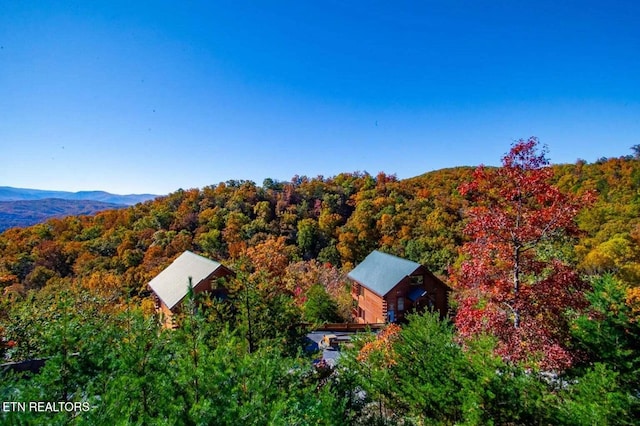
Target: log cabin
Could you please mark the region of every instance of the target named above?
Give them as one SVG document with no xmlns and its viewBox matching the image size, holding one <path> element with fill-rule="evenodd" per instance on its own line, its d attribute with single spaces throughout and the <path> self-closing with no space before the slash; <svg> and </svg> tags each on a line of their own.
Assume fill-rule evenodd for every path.
<svg viewBox="0 0 640 426">
<path fill-rule="evenodd" d="M 347 276 L 353 281 L 352 294 L 357 306 L 353 313 L 356 322 L 368 324 L 403 322 L 407 313 L 414 311 L 421 311 L 428 309 L 438 312 L 442 318 L 448 314 L 448 295 L 451 289 L 426 268 L 418 263 L 378 251 L 373 251 L 355 268 Z"/>
<path fill-rule="evenodd" d="M 226 297 L 226 289 L 218 284 L 219 279 L 229 276 L 233 276 L 234 272 L 218 262 L 209 259 L 186 250 L 166 268 L 155 277 L 148 284 L 154 295 L 157 311 L 162 314 L 165 326 L 173 328 L 174 324 L 174 315 L 180 311 L 181 304 L 188 292 L 190 282 L 192 286 L 194 294 L 209 292 L 212 296 L 222 298 Z"/>
</svg>

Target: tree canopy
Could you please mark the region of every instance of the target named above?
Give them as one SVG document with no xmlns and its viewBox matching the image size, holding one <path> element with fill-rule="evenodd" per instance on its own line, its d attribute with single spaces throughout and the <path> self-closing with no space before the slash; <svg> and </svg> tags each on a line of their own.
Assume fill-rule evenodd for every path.
<svg viewBox="0 0 640 426">
<path fill-rule="evenodd" d="M 348 172 L 331 177 L 295 177 L 289 181 L 266 180 L 261 187 L 250 181 L 230 181 L 197 189 L 182 190 L 124 209 L 52 220 L 27 228 L 16 228 L 0 233 L 0 353 L 7 362 L 46 358 L 45 368 L 32 376 L 4 375 L 0 387 L 2 401 L 34 400 L 88 403 L 92 408 L 87 413 L 0 413 L 0 422 L 11 424 L 237 424 L 239 419 L 249 424 L 638 424 L 638 329 L 640 309 L 640 162 L 636 155 L 554 166 L 535 138 L 516 142 L 499 167 L 445 169 L 402 180 L 384 173 Z M 378 335 L 363 334 L 343 348 L 336 368 L 314 361 L 318 353 L 305 354 L 307 324 L 329 321 L 349 321 L 353 305 L 346 273 L 374 248 L 419 262 L 456 289 L 453 322 L 428 313 L 410 316 L 407 324 L 391 327 Z M 186 309 L 175 331 L 161 328 L 146 284 L 186 249 L 224 263 L 238 274 L 227 282 L 230 300 L 194 296 L 195 309 Z"/>
</svg>

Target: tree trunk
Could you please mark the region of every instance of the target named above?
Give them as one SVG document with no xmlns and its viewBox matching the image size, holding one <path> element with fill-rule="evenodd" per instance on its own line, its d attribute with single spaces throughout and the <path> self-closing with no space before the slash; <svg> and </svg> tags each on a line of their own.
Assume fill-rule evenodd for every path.
<svg viewBox="0 0 640 426">
<path fill-rule="evenodd" d="M 513 281 L 513 289 L 514 293 L 513 298 L 514 328 L 519 328 L 520 322 L 520 314 L 519 310 L 518 303 L 520 284 L 520 253 L 521 249 L 520 245 L 516 245 L 514 249 L 514 258 Z"/>
</svg>

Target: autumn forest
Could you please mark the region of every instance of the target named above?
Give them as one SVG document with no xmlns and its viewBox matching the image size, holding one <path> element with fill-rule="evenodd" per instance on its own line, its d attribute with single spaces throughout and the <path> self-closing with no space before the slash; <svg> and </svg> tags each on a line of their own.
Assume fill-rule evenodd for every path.
<svg viewBox="0 0 640 426">
<path fill-rule="evenodd" d="M 352 172 L 329 177 L 294 176 L 290 181 L 230 181 L 197 189 L 181 190 L 125 209 L 105 211 L 92 216 L 73 216 L 0 233 L 0 353 L 5 363 L 45 360 L 38 372 L 0 371 L 0 403 L 25 402 L 77 403 L 74 410 L 0 410 L 0 424 L 100 424 L 417 425 L 624 425 L 639 424 L 640 409 L 640 146 L 632 147 L 632 155 L 551 166 L 547 149 L 535 137 L 514 142 L 497 167 L 457 167 L 402 180 L 384 173 Z M 404 324 L 391 324 L 378 333 L 362 332 L 342 348 L 336 365 L 313 362 L 319 355 L 306 350 L 305 334 L 322 323 L 351 322 L 354 306 L 347 274 L 375 249 L 423 264 L 451 288 L 449 315 L 444 319 L 431 312 L 414 312 Z M 146 284 L 186 249 L 220 262 L 236 273 L 222 284 L 230 290 L 228 299 L 189 294 L 174 330 L 163 327 Z"/>
</svg>

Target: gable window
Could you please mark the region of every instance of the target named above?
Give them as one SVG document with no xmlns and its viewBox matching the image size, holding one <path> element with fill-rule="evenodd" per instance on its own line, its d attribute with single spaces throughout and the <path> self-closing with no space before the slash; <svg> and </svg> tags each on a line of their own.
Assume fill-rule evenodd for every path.
<svg viewBox="0 0 640 426">
<path fill-rule="evenodd" d="M 424 283 L 424 279 L 423 275 L 415 275 L 410 277 L 410 281 L 411 285 L 421 285 Z"/>
<path fill-rule="evenodd" d="M 404 298 L 402 297 L 398 297 L 397 300 L 397 309 L 399 312 L 404 311 Z"/>
</svg>

